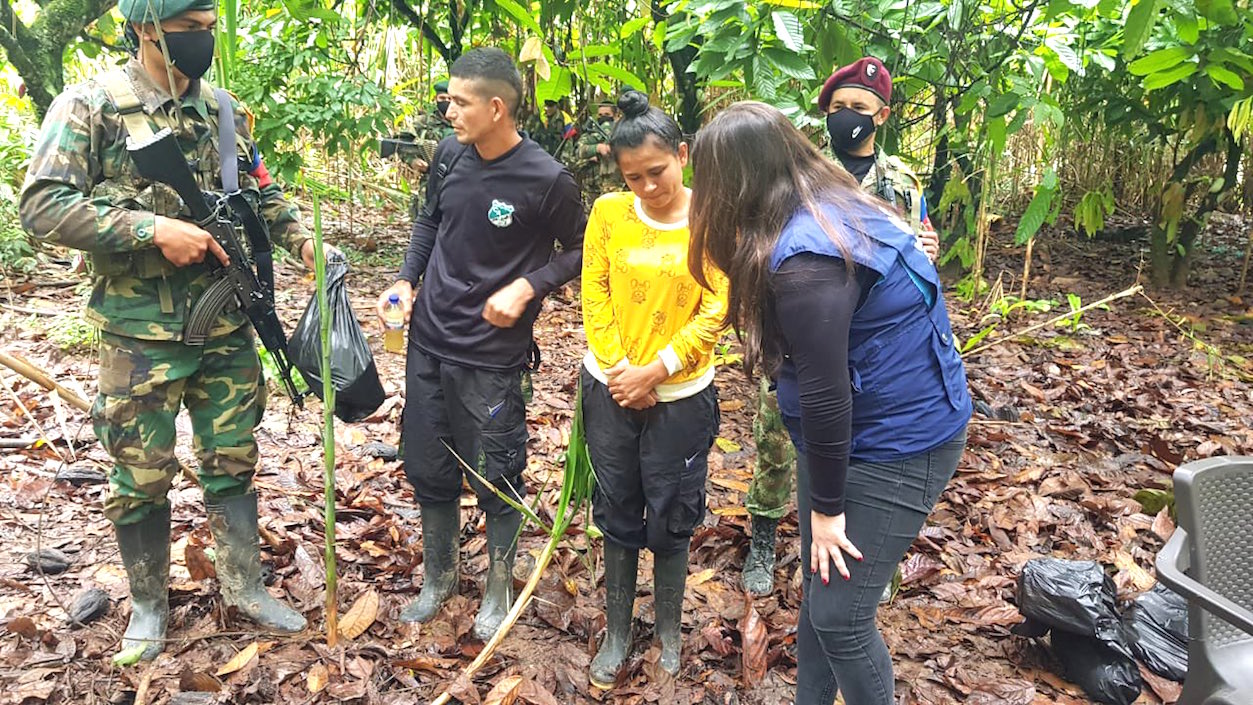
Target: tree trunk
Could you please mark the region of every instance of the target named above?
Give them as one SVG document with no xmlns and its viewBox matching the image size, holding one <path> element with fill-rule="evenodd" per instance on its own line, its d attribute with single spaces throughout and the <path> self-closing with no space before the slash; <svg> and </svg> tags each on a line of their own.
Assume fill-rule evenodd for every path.
<svg viewBox="0 0 1253 705">
<path fill-rule="evenodd" d="M 1225 132 L 1219 136 L 1206 139 L 1193 148 L 1175 167 L 1167 187 L 1172 183 L 1183 183 L 1191 171 L 1204 157 L 1218 149 L 1221 144 L 1220 139 L 1225 139 L 1223 182 L 1218 188 L 1207 188 L 1201 202 L 1192 213 L 1184 213 L 1180 219 L 1175 242 L 1169 242 L 1160 216 L 1152 231 L 1151 249 L 1152 281 L 1155 286 L 1182 289 L 1186 288 L 1192 262 L 1194 247 L 1199 240 L 1211 214 L 1217 207 L 1225 193 L 1237 185 L 1242 152 L 1240 143 L 1229 133 Z M 1184 204 L 1185 209 L 1198 184 L 1194 182 L 1187 188 Z"/>
<path fill-rule="evenodd" d="M 43 4 L 35 20 L 28 26 L 16 17 L 8 0 L 0 0 L 0 46 L 21 77 L 41 121 L 54 98 L 64 89 L 63 62 L 64 53 L 67 43 L 113 6 L 117 0 L 52 0 Z"/>
<path fill-rule="evenodd" d="M 1168 240 L 1168 234 L 1165 228 L 1159 222 L 1153 225 L 1150 238 L 1150 280 L 1155 288 L 1164 288 L 1170 283 L 1171 257 L 1171 244 Z"/>
<path fill-rule="evenodd" d="M 943 90 L 937 90 L 936 100 L 933 109 L 932 120 L 933 128 L 936 134 L 940 135 L 935 151 L 929 184 L 926 193 L 926 199 L 929 209 L 938 208 L 952 171 L 948 131 L 944 129 L 947 124 L 947 100 Z M 937 210 L 937 217 L 933 218 L 933 223 L 939 221 L 939 215 Z"/>
<path fill-rule="evenodd" d="M 694 135 L 701 126 L 701 116 L 698 84 L 696 76 L 687 70 L 697 56 L 698 48 L 690 45 L 676 52 L 667 52 L 666 56 L 671 66 L 674 76 L 676 90 L 680 97 L 678 122 L 685 133 Z M 668 20 L 670 16 L 669 11 L 670 0 L 652 0 L 651 11 L 653 21 L 657 24 Z"/>
</svg>

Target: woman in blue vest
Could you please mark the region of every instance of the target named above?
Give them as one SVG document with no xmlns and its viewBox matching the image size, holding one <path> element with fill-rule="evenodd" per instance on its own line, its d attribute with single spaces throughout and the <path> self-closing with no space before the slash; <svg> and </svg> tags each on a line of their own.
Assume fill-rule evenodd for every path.
<svg viewBox="0 0 1253 705">
<path fill-rule="evenodd" d="M 847 173 L 825 157 L 774 107 L 746 101 L 727 108 L 698 133 L 692 153 L 693 173 L 689 267 L 699 282 L 707 260 L 730 277 L 727 323 L 737 329 L 744 344 L 746 372 L 760 367 L 777 380 L 780 409 L 798 453 L 800 525 L 806 579 L 798 629 L 797 705 L 831 705 L 838 689 L 848 705 L 894 704 L 892 660 L 874 621 L 879 598 L 956 468 L 964 449 L 971 406 L 964 369 L 954 342 L 936 270 L 920 248 L 910 228 L 879 202 L 863 193 Z"/>
</svg>

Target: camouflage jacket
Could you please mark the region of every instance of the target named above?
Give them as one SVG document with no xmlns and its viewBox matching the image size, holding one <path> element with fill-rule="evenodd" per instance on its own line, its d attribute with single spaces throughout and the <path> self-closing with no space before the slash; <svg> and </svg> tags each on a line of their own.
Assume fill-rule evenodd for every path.
<svg viewBox="0 0 1253 705">
<path fill-rule="evenodd" d="M 453 126 L 436 111 L 430 111 L 419 116 L 414 120 L 413 131 L 416 139 L 438 142 L 445 138 L 454 134 Z"/>
<path fill-rule="evenodd" d="M 94 268 L 87 318 L 107 333 L 147 340 L 180 340 L 192 306 L 211 282 L 207 264 L 174 267 L 153 244 L 154 215 L 189 218 L 174 190 L 139 177 L 125 147 L 126 131 L 102 76 L 64 90 L 54 101 L 45 118 L 18 203 L 23 226 L 37 239 L 87 252 Z M 182 102 L 181 120 L 173 97 L 153 82 L 138 61 L 133 59 L 121 70 L 155 131 L 166 126 L 175 132 L 202 191 L 222 191 L 217 140 L 217 100 L 208 82 L 195 82 Z M 249 115 L 235 103 L 236 150 L 240 168 L 240 189 L 263 217 L 273 242 L 297 253 L 307 238 L 299 223 L 299 212 L 263 171 L 251 134 Z M 211 335 L 227 334 L 245 323 L 240 311 L 229 311 L 218 320 Z"/>
<path fill-rule="evenodd" d="M 611 192 L 625 190 L 624 184 L 615 161 L 612 155 L 601 155 L 598 150 L 600 144 L 608 144 L 607 134 L 613 126 L 605 127 L 590 121 L 584 127 L 578 139 L 575 153 L 576 157 L 574 171 L 579 178 L 584 189 L 590 197 L 588 201 L 594 201 L 596 197 Z"/>
<path fill-rule="evenodd" d="M 923 210 L 922 182 L 897 156 L 888 156 L 881 150 L 876 151 L 876 165 L 864 177 L 861 184 L 863 189 L 893 204 L 917 232 L 922 228 Z"/>
<path fill-rule="evenodd" d="M 533 115 L 526 123 L 526 128 L 529 137 L 551 155 L 556 156 L 560 153 L 564 134 L 564 120 L 559 118 L 546 125 L 540 115 Z M 568 160 L 569 154 L 563 154 L 563 160 Z"/>
</svg>

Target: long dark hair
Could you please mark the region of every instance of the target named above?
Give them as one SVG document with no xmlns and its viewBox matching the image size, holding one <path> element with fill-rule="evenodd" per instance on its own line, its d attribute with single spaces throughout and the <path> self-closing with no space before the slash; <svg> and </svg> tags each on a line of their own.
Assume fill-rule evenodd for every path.
<svg viewBox="0 0 1253 705">
<path fill-rule="evenodd" d="M 760 364 L 772 375 L 781 360 L 771 308 L 770 261 L 779 235 L 787 222 L 803 208 L 810 210 L 851 267 L 850 249 L 857 234 L 833 227 L 819 209 L 819 203 L 855 213 L 868 201 L 851 175 L 826 157 L 777 109 L 759 102 L 739 102 L 728 107 L 697 133 L 692 150 L 692 197 L 689 214 L 690 239 L 688 265 L 695 280 L 707 288 L 706 268 L 710 263 L 729 277 L 729 298 L 725 324 L 735 328 L 744 346 L 745 373 L 750 374 Z"/>
<path fill-rule="evenodd" d="M 674 154 L 678 154 L 683 137 L 680 127 L 672 117 L 657 107 L 651 106 L 647 95 L 634 89 L 625 91 L 619 98 L 617 104 L 623 116 L 614 126 L 609 142 L 615 156 L 623 149 L 632 149 L 640 146 L 650 138 Z"/>
</svg>

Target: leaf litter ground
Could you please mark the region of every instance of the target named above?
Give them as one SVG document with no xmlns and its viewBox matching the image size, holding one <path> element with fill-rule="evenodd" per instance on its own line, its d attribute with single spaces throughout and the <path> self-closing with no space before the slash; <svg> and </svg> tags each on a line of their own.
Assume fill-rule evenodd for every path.
<svg viewBox="0 0 1253 705">
<path fill-rule="evenodd" d="M 181 477 L 172 492 L 174 527 L 170 642 L 159 661 L 120 670 L 109 665 L 128 613 L 127 588 L 110 527 L 99 512 L 107 463 L 85 415 L 6 369 L 0 371 L 0 440 L 45 436 L 49 443 L 0 455 L 0 700 L 17 703 L 424 703 L 446 688 L 465 703 L 790 703 L 796 668 L 794 627 L 801 596 L 795 513 L 782 521 L 775 594 L 750 601 L 738 585 L 749 520 L 743 505 L 754 457 L 751 429 L 754 387 L 734 365 L 717 377 L 724 423 L 710 458 L 709 513 L 694 537 L 685 611 L 683 672 L 671 680 L 655 665 L 650 557 L 642 559 L 634 654 L 612 695 L 590 690 L 586 670 L 604 624 L 597 554 L 578 519 L 543 579 L 531 607 L 486 669 L 471 681 L 457 676 L 483 647 L 469 635 L 486 567 L 482 516 L 471 494 L 464 495 L 460 592 L 432 624 L 408 628 L 395 619 L 422 582 L 420 518 L 400 465 L 363 454 L 369 441 L 396 442 L 403 399 L 403 357 L 384 352 L 372 311 L 374 296 L 390 282 L 407 232 L 396 215 L 341 211 L 329 216 L 329 240 L 366 252 L 369 263 L 350 272 L 355 308 L 372 340 L 389 399 L 370 420 L 338 427 L 337 471 L 340 646 L 325 647 L 322 486 L 318 403 L 300 413 L 275 394 L 259 431 L 263 550 L 273 591 L 310 617 L 311 630 L 295 637 L 258 634 L 218 599 L 211 544 L 197 487 Z M 1009 635 L 1020 618 L 1013 600 L 1015 578 L 1025 560 L 1050 555 L 1101 561 L 1126 600 L 1153 586 L 1153 557 L 1174 526 L 1161 504 L 1177 463 L 1213 455 L 1252 453 L 1253 307 L 1233 294 L 1244 236 L 1240 221 L 1218 221 L 1194 268 L 1197 285 L 1186 293 L 1129 298 L 1065 326 L 1005 342 L 967 361 L 974 395 L 994 413 L 975 416 L 962 466 L 904 562 L 901 591 L 878 615 L 896 666 L 898 700 L 903 703 L 1085 703 L 1084 693 L 1061 678 L 1043 643 Z M 543 517 L 552 518 L 583 341 L 576 285 L 550 296 L 536 330 L 545 358 L 528 414 L 531 435 L 527 476 Z M 4 280 L 2 349 L 23 355 L 90 400 L 96 365 L 90 350 L 61 351 L 48 337 L 49 323 L 71 315 L 82 295 L 72 274 Z M 1036 250 L 1029 296 L 1066 302 L 1067 293 L 1091 302 L 1134 283 L 1145 243 L 1056 239 Z M 290 264 L 280 267 L 279 312 L 292 326 L 312 293 L 312 280 Z M 997 320 L 984 318 L 986 307 L 950 300 L 955 326 L 965 340 Z M 521 585 L 546 537 L 533 527 L 524 532 L 516 576 Z M 992 247 L 989 272 L 1021 272 L 1021 248 Z M 1178 685 L 1147 677 L 1141 703 L 1174 702 Z M 1033 312 L 1002 321 L 985 342 L 1053 315 Z M 97 613 L 102 592 L 107 598 L 105 616 L 81 626 L 67 623 L 67 615 Z M 37 547 L 48 549 L 42 575 L 26 561 Z M 194 468 L 184 417 L 180 459 Z"/>
</svg>

